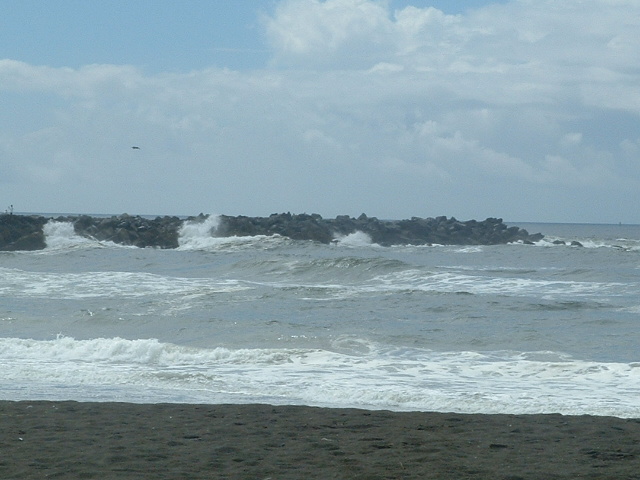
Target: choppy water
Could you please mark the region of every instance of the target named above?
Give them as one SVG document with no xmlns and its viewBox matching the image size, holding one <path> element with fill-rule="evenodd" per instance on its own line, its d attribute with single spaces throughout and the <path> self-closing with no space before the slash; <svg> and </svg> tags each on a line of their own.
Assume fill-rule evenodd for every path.
<svg viewBox="0 0 640 480">
<path fill-rule="evenodd" d="M 536 245 L 397 247 L 386 248 L 371 244 L 364 234 L 353 234 L 329 246 L 274 237 L 214 238 L 215 218 L 205 224 L 185 226 L 178 250 L 140 249 L 76 238 L 70 224 L 49 222 L 46 229 L 48 248 L 38 252 L 0 252 L 0 399 L 68 399 L 100 401 L 238 403 L 258 402 L 393 409 L 496 413 L 529 413 L 550 412 L 640 417 L 640 226 L 518 224 L 532 232 L 540 231 L 548 236 Z M 556 239 L 581 241 L 583 248 L 551 244 Z"/>
</svg>

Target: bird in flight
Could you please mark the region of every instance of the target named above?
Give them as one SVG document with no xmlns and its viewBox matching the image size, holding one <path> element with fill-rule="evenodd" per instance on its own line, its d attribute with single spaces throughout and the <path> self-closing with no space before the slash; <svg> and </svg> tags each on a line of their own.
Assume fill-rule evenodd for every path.
<svg viewBox="0 0 640 480">
<path fill-rule="evenodd" d="M 132 146 L 131 148 L 135 150 L 140 150 L 140 147 L 136 146 Z"/>
</svg>

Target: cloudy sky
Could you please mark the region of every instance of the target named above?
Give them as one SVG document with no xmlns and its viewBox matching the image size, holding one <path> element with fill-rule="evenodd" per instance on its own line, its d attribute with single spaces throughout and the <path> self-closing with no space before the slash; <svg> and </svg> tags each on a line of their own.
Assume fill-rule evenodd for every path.
<svg viewBox="0 0 640 480">
<path fill-rule="evenodd" d="M 636 0 L 237 0 L 121 0 L 99 1 L 75 0 L 0 0 L 0 206 L 13 204 L 16 211 L 85 213 L 266 215 L 277 212 L 367 215 L 388 219 L 445 215 L 465 220 L 496 216 L 510 221 L 640 223 L 640 2 Z"/>
</svg>

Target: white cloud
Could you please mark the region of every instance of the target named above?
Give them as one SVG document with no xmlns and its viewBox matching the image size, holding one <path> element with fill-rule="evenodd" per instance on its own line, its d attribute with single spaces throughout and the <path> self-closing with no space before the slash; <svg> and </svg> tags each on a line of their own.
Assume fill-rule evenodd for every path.
<svg viewBox="0 0 640 480">
<path fill-rule="evenodd" d="M 276 60 L 287 63 L 302 59 L 313 58 L 313 62 L 322 62 L 324 58 L 334 62 L 339 56 L 350 65 L 361 64 L 359 58 L 344 59 L 343 55 L 362 49 L 359 56 L 367 57 L 368 44 L 373 43 L 371 52 L 378 54 L 388 36 L 386 29 L 390 26 L 387 9 L 381 4 L 366 0 L 286 0 L 281 2 L 277 8 L 275 18 L 266 20 L 267 34 L 276 51 Z"/>
<path fill-rule="evenodd" d="M 583 138 L 583 134 L 578 132 L 571 132 L 564 135 L 561 140 L 561 144 L 566 147 L 573 147 L 582 143 Z"/>
<path fill-rule="evenodd" d="M 628 139 L 624 139 L 620 144 L 620 148 L 624 155 L 629 157 L 633 157 L 637 156 L 640 151 L 640 137 L 638 140 L 634 141 Z"/>
<path fill-rule="evenodd" d="M 596 163 L 587 162 L 579 167 L 577 163 L 559 155 L 547 155 L 541 163 L 541 170 L 538 174 L 538 180 L 542 183 L 556 183 L 560 185 L 572 186 L 576 185 L 597 188 L 605 182 L 602 181 L 616 181 L 615 176 L 608 169 L 605 165 Z"/>
</svg>

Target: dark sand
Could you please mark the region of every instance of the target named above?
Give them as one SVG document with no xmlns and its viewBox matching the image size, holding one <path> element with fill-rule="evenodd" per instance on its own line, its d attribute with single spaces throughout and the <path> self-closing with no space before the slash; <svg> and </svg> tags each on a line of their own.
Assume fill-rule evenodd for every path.
<svg viewBox="0 0 640 480">
<path fill-rule="evenodd" d="M 501 480 L 532 479 L 640 479 L 640 420 L 603 417 L 547 415 L 468 415 L 449 413 L 409 413 L 269 405 L 208 405 L 47 402 L 27 401 L 23 402 L 0 402 L 0 479 L 198 479 L 213 478 L 236 479 L 494 479 Z"/>
</svg>

